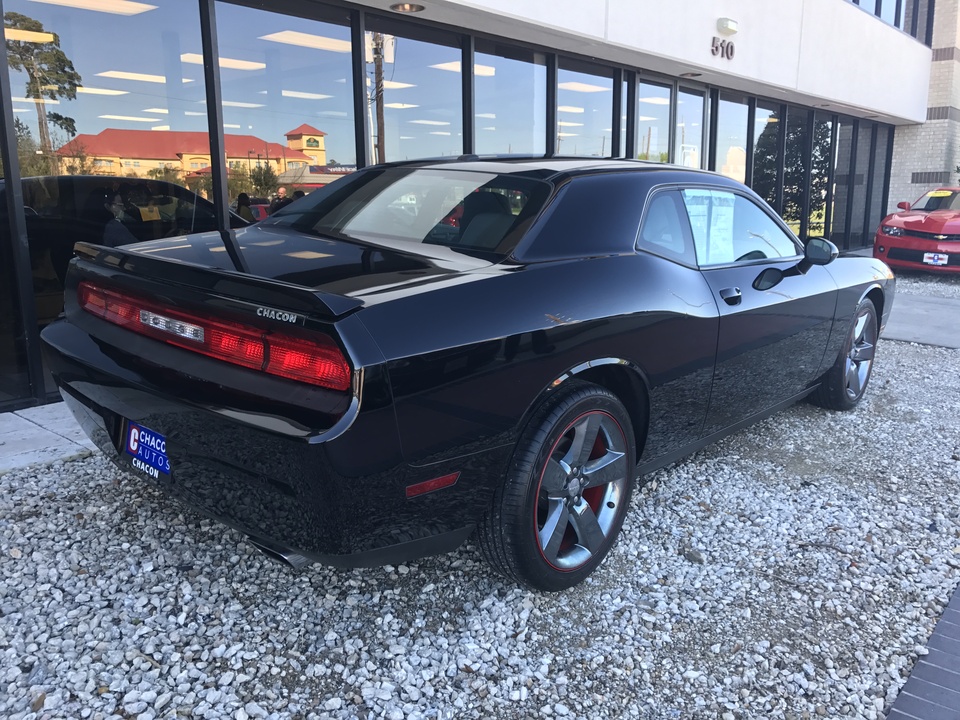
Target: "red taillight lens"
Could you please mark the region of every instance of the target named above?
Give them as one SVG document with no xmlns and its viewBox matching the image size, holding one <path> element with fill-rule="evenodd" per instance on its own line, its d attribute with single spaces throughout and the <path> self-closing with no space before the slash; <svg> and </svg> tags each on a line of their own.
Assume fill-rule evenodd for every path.
<svg viewBox="0 0 960 720">
<path fill-rule="evenodd" d="M 331 339 L 320 336 L 314 339 L 305 339 L 226 321 L 169 309 L 152 302 L 118 293 L 83 281 L 78 285 L 78 302 L 83 309 L 103 319 L 138 333 L 221 360 L 278 376 L 342 391 L 350 388 L 351 370 L 340 350 Z"/>
</svg>

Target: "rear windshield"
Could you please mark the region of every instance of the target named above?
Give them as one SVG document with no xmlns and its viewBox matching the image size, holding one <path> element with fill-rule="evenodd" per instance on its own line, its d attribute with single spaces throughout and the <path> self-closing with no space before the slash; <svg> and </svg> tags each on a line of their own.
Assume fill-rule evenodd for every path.
<svg viewBox="0 0 960 720">
<path fill-rule="evenodd" d="M 292 227 L 300 231 L 324 236 L 351 239 L 393 246 L 408 244 L 431 244 L 445 246 L 468 253 L 506 255 L 512 250 L 548 198 L 552 187 L 544 182 L 514 175 L 439 169 L 388 168 L 359 172 L 337 181 L 278 212 L 268 223 Z"/>
<path fill-rule="evenodd" d="M 915 203 L 912 207 L 913 210 L 927 211 L 944 210 L 960 210 L 960 192 L 948 190 L 935 190 L 928 193 Z"/>
</svg>

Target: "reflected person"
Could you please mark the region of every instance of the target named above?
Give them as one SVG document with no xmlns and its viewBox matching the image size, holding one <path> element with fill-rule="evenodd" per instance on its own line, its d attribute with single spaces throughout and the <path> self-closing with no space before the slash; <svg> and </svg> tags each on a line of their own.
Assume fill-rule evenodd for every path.
<svg viewBox="0 0 960 720">
<path fill-rule="evenodd" d="M 102 244 L 109 247 L 115 247 L 139 241 L 122 222 L 124 214 L 124 203 L 121 195 L 113 193 L 107 193 L 104 198 L 103 206 L 109 217 L 106 221 L 103 234 Z"/>
</svg>

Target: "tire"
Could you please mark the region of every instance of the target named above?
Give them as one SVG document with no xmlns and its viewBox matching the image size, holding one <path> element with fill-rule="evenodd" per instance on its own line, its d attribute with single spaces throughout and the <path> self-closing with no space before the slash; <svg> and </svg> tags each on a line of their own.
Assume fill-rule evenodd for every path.
<svg viewBox="0 0 960 720">
<path fill-rule="evenodd" d="M 503 575 L 534 590 L 561 591 L 580 583 L 598 567 L 615 543 L 630 502 L 636 471 L 635 442 L 630 416 L 615 395 L 597 385 L 569 380 L 534 415 L 520 435 L 506 478 L 495 494 L 491 508 L 478 527 L 478 543 L 488 562 Z"/>
<path fill-rule="evenodd" d="M 815 403 L 823 407 L 835 410 L 848 411 L 856 407 L 866 391 L 872 369 L 878 335 L 878 325 L 876 309 L 872 301 L 867 298 L 860 302 L 853 316 L 846 339 L 835 363 L 822 378 L 821 384 L 812 397 Z"/>
</svg>

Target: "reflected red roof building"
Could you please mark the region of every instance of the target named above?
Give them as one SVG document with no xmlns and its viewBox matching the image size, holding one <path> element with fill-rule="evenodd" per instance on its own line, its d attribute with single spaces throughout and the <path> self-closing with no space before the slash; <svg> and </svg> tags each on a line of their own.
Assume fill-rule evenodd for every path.
<svg viewBox="0 0 960 720">
<path fill-rule="evenodd" d="M 181 171 L 185 176 L 209 167 L 211 163 L 209 137 L 206 132 L 107 129 L 95 135 L 81 133 L 56 151 L 69 169 L 72 164 L 77 170 L 102 174 L 146 176 L 149 170 L 168 168 Z M 269 163 L 278 174 L 312 165 L 326 165 L 326 156 L 323 140 L 325 133 L 309 126 L 304 125 L 287 134 L 288 145 L 267 141 L 254 135 L 224 134 L 225 152 L 228 167 L 252 167 L 257 163 Z"/>
</svg>

